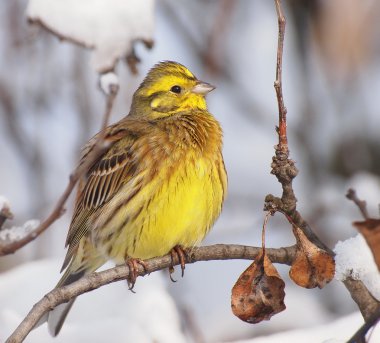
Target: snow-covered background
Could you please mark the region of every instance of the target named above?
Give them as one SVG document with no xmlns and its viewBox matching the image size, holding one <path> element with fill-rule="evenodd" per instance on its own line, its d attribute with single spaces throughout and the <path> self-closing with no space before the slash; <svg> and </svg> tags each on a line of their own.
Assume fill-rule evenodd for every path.
<svg viewBox="0 0 380 343">
<path fill-rule="evenodd" d="M 114 33 L 123 43 L 115 53 L 131 53 L 131 46 L 124 41 L 136 35 L 146 40 L 152 35 L 155 45 L 150 51 L 140 42 L 134 47 L 141 61 L 138 75 L 133 75 L 122 60 L 116 67 L 120 89 L 111 120 L 115 121 L 128 113 L 132 94 L 152 65 L 161 60 L 175 60 L 187 66 L 201 79 L 216 85 L 217 89 L 208 96 L 209 109 L 223 125 L 225 139 L 224 154 L 229 177 L 229 194 L 222 216 L 203 244 L 222 243 L 260 245 L 263 200 L 267 193 L 279 194 L 281 188 L 269 171 L 276 137 L 277 107 L 273 86 L 277 43 L 277 21 L 273 2 L 260 0 L 210 1 L 202 0 L 112 1 L 120 15 L 114 20 L 97 1 L 80 1 L 92 4 L 89 21 L 83 19 L 83 11 L 65 21 L 61 16 L 50 18 L 64 30 L 81 31 L 98 47 Z M 285 45 L 283 87 L 288 114 L 290 153 L 301 172 L 294 183 L 300 210 L 321 238 L 332 248 L 338 242 L 357 235 L 350 222 L 360 219 L 358 209 L 344 197 L 348 187 L 356 188 L 359 196 L 367 200 L 371 215 L 377 216 L 380 199 L 380 149 L 378 96 L 380 92 L 380 27 L 376 14 L 380 13 L 380 4 L 375 1 L 337 0 L 333 2 L 310 0 L 306 1 L 284 1 L 288 21 Z M 6 223 L 6 227 L 22 226 L 28 219 L 44 219 L 62 192 L 76 163 L 80 147 L 99 129 L 104 109 L 104 97 L 98 87 L 98 70 L 104 70 L 101 58 L 117 41 L 94 53 L 67 42 L 62 42 L 45 31 L 26 23 L 27 0 L 0 1 L 0 194 L 8 197 L 15 219 Z M 138 294 L 131 294 L 123 282 L 94 291 L 79 298 L 56 342 L 153 342 L 267 342 L 322 342 L 329 339 L 347 340 L 363 322 L 342 282 L 334 281 L 321 290 L 307 290 L 294 286 L 287 276 L 288 268 L 279 266 L 279 270 L 286 281 L 286 310 L 264 323 L 249 325 L 234 317 L 230 309 L 230 294 L 233 284 L 247 265 L 247 261 L 198 263 L 187 267 L 184 278 L 173 284 L 164 272 L 138 279 L 135 289 Z M 37 240 L 13 255 L 0 258 L 0 342 L 10 334 L 36 301 L 56 284 L 65 252 L 64 243 L 72 207 L 72 198 L 67 213 Z M 290 227 L 280 215 L 270 220 L 266 246 L 277 247 L 294 243 Z M 53 342 L 43 325 L 30 334 L 26 342 Z M 121 14 L 122 1 L 134 11 L 131 21 Z M 86 31 L 86 23 L 93 26 L 99 13 L 102 31 Z M 56 0 L 68 9 L 79 2 Z M 49 1 L 33 1 L 37 7 L 45 6 Z M 378 329 L 372 337 L 374 343 L 379 335 Z M 254 337 L 277 334 L 259 339 Z"/>
</svg>

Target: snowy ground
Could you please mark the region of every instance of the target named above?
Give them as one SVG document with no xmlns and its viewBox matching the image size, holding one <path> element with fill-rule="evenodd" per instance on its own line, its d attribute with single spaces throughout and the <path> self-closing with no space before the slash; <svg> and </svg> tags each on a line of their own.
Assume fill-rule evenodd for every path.
<svg viewBox="0 0 380 343">
<path fill-rule="evenodd" d="M 215 291 L 207 295 L 206 300 L 198 297 L 203 288 L 189 290 L 180 279 L 177 284 L 167 283 L 167 273 L 155 273 L 147 277 L 138 279 L 135 295 L 128 290 L 126 282 L 118 282 L 81 296 L 77 301 L 70 314 L 64 327 L 58 337 L 54 338 L 54 342 L 82 342 L 87 341 L 103 343 L 112 337 L 112 342 L 150 342 L 175 343 L 188 342 L 181 328 L 180 317 L 175 303 L 168 292 L 168 287 L 176 287 L 181 294 L 187 293 L 187 298 L 198 302 L 197 310 L 201 310 L 205 313 L 192 312 L 195 318 L 207 319 L 201 326 L 203 332 L 208 333 L 206 341 L 246 343 L 270 343 L 274 342 L 311 343 L 340 343 L 346 341 L 364 322 L 359 312 L 334 320 L 325 317 L 325 311 L 305 292 L 301 292 L 291 289 L 287 291 L 287 310 L 266 324 L 268 336 L 245 340 L 227 339 L 239 330 L 247 334 L 251 326 L 241 323 L 231 315 L 228 319 L 224 316 L 218 316 L 215 300 L 220 297 L 215 295 Z M 49 259 L 26 263 L 21 266 L 0 275 L 0 341 L 4 341 L 25 316 L 33 304 L 54 286 L 61 260 Z M 26 342 L 52 342 L 45 323 L 29 335 Z M 270 334 L 272 325 L 278 328 L 285 327 L 309 327 L 307 328 L 290 330 L 276 334 Z M 377 342 L 380 337 L 380 328 L 376 328 L 372 334 L 372 342 Z M 191 270 L 186 273 L 186 279 L 201 280 Z M 217 286 L 221 280 L 213 279 L 214 290 L 220 290 Z M 192 269 L 202 273 L 202 266 L 194 265 Z M 203 278 L 203 284 L 210 281 L 207 274 Z M 324 325 L 313 325 L 323 320 Z M 229 292 L 223 286 L 222 291 Z M 219 318 L 217 323 L 214 318 Z"/>
<path fill-rule="evenodd" d="M 54 342 L 105 342 L 112 336 L 112 342 L 179 342 L 185 342 L 175 304 L 167 292 L 162 275 L 156 273 L 148 278 L 141 278 L 138 283 L 138 292 L 134 294 L 128 291 L 127 282 L 119 282 L 82 296 L 78 300 L 68 318 L 64 329 Z M 0 275 L 0 303 L 2 304 L 0 312 L 0 340 L 2 343 L 20 322 L 30 309 L 33 304 L 55 285 L 57 274 L 61 261 L 49 259 L 28 263 Z M 47 330 L 46 323 L 32 332 L 27 338 L 26 342 L 48 342 L 53 341 Z"/>
<path fill-rule="evenodd" d="M 348 328 L 359 327 L 364 323 L 360 313 L 354 313 L 347 316 L 324 325 L 319 325 L 312 328 L 292 330 L 278 334 L 271 335 L 250 340 L 235 341 L 235 343 L 277 343 L 281 342 L 302 343 L 345 343 L 352 335 Z M 372 333 L 370 342 L 376 342 L 380 341 L 380 329 L 378 326 Z"/>
</svg>

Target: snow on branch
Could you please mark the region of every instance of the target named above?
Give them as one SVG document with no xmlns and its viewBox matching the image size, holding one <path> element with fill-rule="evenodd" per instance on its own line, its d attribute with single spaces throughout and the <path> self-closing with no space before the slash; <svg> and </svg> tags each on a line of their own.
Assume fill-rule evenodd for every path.
<svg viewBox="0 0 380 343">
<path fill-rule="evenodd" d="M 3 225 L 7 219 L 13 219 L 13 215 L 10 210 L 10 203 L 8 199 L 4 196 L 0 195 L 0 246 L 5 245 L 24 238 L 39 226 L 40 223 L 39 220 L 33 219 L 26 221 L 23 225 L 19 226 L 13 226 L 9 228 L 4 228 Z"/>
<path fill-rule="evenodd" d="M 119 81 L 117 75 L 113 72 L 107 72 L 109 73 L 102 74 L 100 77 L 100 87 L 104 94 L 109 95 L 114 92 L 114 90 L 119 88 Z"/>
<path fill-rule="evenodd" d="M 9 242 L 23 239 L 25 237 L 39 226 L 40 222 L 39 220 L 34 219 L 30 219 L 20 226 L 13 226 L 9 228 L 3 228 L 0 232 L 0 241 L 7 242 Z"/>
<path fill-rule="evenodd" d="M 8 208 L 8 209 L 10 208 L 10 204 L 8 199 L 4 196 L 0 195 L 0 210 L 4 208 Z"/>
<path fill-rule="evenodd" d="M 362 235 L 358 234 L 358 235 L 343 242 L 338 242 L 334 250 L 336 254 L 335 258 L 336 264 L 336 271 L 335 278 L 339 281 L 344 281 L 348 276 L 355 280 L 361 280 L 365 285 L 373 296 L 378 300 L 380 300 L 380 276 L 372 254 L 365 240 Z"/>
<path fill-rule="evenodd" d="M 119 59 L 126 59 L 130 65 L 131 56 L 137 62 L 134 52 L 134 45 L 136 41 L 142 41 L 149 49 L 153 44 L 154 0 L 80 0 L 29 0 L 26 13 L 30 22 L 39 25 L 63 40 L 68 40 L 86 48 L 93 49 L 92 64 L 96 72 L 103 73 L 114 69 Z"/>
</svg>

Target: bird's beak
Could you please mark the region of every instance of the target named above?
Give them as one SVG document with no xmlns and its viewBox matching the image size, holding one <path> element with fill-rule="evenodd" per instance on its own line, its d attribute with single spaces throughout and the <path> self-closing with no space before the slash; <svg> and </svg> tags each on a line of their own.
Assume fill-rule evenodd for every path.
<svg viewBox="0 0 380 343">
<path fill-rule="evenodd" d="M 197 85 L 193 87 L 192 92 L 196 94 L 206 95 L 208 93 L 215 89 L 216 87 L 210 84 L 205 82 L 200 81 L 196 84 Z"/>
</svg>

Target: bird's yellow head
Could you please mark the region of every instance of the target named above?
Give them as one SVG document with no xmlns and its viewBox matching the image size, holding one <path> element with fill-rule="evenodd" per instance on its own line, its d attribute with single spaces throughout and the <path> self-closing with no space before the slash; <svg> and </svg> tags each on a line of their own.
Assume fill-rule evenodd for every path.
<svg viewBox="0 0 380 343">
<path fill-rule="evenodd" d="M 151 69 L 142 83 L 135 93 L 133 97 L 130 115 L 139 116 L 146 116 L 150 118 L 160 118 L 195 109 L 206 110 L 207 108 L 205 96 L 208 92 L 212 91 L 215 87 L 205 82 L 200 81 L 185 67 L 178 63 L 170 61 L 165 61 L 156 65 Z"/>
</svg>

